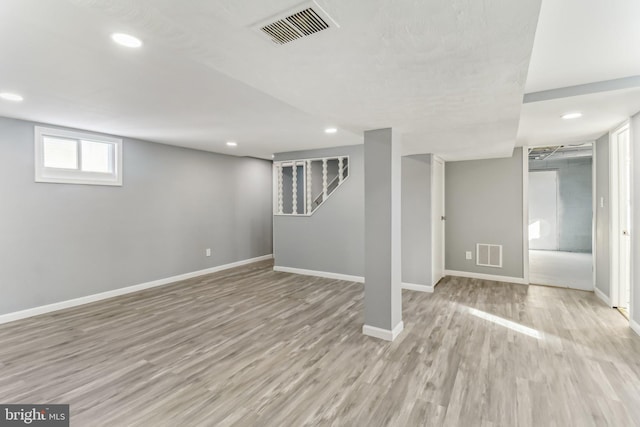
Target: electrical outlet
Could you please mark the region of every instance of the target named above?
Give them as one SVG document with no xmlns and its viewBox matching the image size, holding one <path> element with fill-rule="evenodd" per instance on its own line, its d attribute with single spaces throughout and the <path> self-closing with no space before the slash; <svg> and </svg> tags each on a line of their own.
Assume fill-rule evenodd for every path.
<svg viewBox="0 0 640 427">
<path fill-rule="evenodd" d="M 208 257 L 212 256 L 211 255 L 211 249 L 209 248 L 208 247 L 205 251 L 205 255 Z"/>
<path fill-rule="evenodd" d="M 466 260 L 472 260 L 472 252 L 470 251 L 466 251 Z"/>
</svg>

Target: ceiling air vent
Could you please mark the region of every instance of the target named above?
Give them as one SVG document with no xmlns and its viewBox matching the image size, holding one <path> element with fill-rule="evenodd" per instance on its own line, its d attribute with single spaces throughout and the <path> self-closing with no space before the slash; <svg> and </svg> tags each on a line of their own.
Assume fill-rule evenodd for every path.
<svg viewBox="0 0 640 427">
<path fill-rule="evenodd" d="M 319 6 L 314 2 L 306 3 L 286 12 L 284 12 L 258 24 L 253 27 L 269 37 L 276 44 L 283 45 L 293 41 L 333 27 L 339 27 L 335 21 Z"/>
</svg>

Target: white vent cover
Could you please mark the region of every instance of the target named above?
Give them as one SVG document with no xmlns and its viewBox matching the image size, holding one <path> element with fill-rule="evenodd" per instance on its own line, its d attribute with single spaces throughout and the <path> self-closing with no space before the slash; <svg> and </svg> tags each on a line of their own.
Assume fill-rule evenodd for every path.
<svg viewBox="0 0 640 427">
<path fill-rule="evenodd" d="M 476 253 L 476 264 L 479 266 L 495 267 L 500 268 L 502 267 L 502 245 L 484 244 L 477 244 Z"/>
<path fill-rule="evenodd" d="M 310 1 L 302 4 L 285 12 L 279 14 L 252 26 L 255 30 L 268 37 L 274 43 L 282 45 L 333 27 L 339 28 L 339 25 L 314 1 Z"/>
</svg>

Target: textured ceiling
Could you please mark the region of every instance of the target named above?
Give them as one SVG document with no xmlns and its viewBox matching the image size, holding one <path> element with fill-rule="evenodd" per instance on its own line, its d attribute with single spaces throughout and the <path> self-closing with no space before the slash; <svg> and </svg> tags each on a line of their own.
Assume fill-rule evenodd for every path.
<svg viewBox="0 0 640 427">
<path fill-rule="evenodd" d="M 318 2 L 340 25 L 340 29 L 327 31 L 283 46 L 274 45 L 249 28 L 255 23 L 295 5 L 298 1 L 218 0 L 193 0 L 186 3 L 166 0 L 72 0 L 53 2 L 34 0 L 5 0 L 0 5 L 3 22 L 0 31 L 3 66 L 0 88 L 14 88 L 26 97 L 24 104 L 0 104 L 0 114 L 228 153 L 223 143 L 231 138 L 240 142 L 235 154 L 268 157 L 274 152 L 360 143 L 363 130 L 394 126 L 403 134 L 405 153 L 436 152 L 451 160 L 509 155 L 515 143 L 522 98 L 541 0 L 508 1 L 411 0 L 326 0 Z M 110 33 L 116 31 L 134 33 L 146 43 L 140 51 L 126 51 L 107 40 Z M 339 133 L 328 137 L 321 130 L 330 124 L 340 127 Z"/>
</svg>

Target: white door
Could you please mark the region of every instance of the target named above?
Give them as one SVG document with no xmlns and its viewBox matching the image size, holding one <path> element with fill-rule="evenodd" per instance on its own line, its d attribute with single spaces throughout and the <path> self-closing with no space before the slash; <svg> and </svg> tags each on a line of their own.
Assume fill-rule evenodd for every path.
<svg viewBox="0 0 640 427">
<path fill-rule="evenodd" d="M 619 308 L 629 309 L 630 303 L 631 243 L 630 230 L 631 216 L 630 153 L 629 126 L 625 125 L 614 132 L 613 137 L 614 150 L 617 154 L 615 158 L 617 169 L 615 179 L 617 186 L 616 194 L 617 198 L 617 213 L 612 231 L 615 233 L 617 242 L 617 260 L 612 266 L 617 272 L 618 279 L 611 283 L 619 285 L 613 292 L 614 299 L 613 303 Z"/>
<path fill-rule="evenodd" d="M 553 170 L 529 171 L 529 249 L 536 250 L 545 250 L 558 251 L 557 223 L 558 209 L 558 188 L 557 171 Z"/>
<path fill-rule="evenodd" d="M 432 165 L 432 257 L 432 285 L 435 285 L 444 275 L 444 251 L 445 247 L 444 238 L 444 218 L 445 214 L 444 193 L 444 162 L 438 158 L 434 157 Z"/>
</svg>

